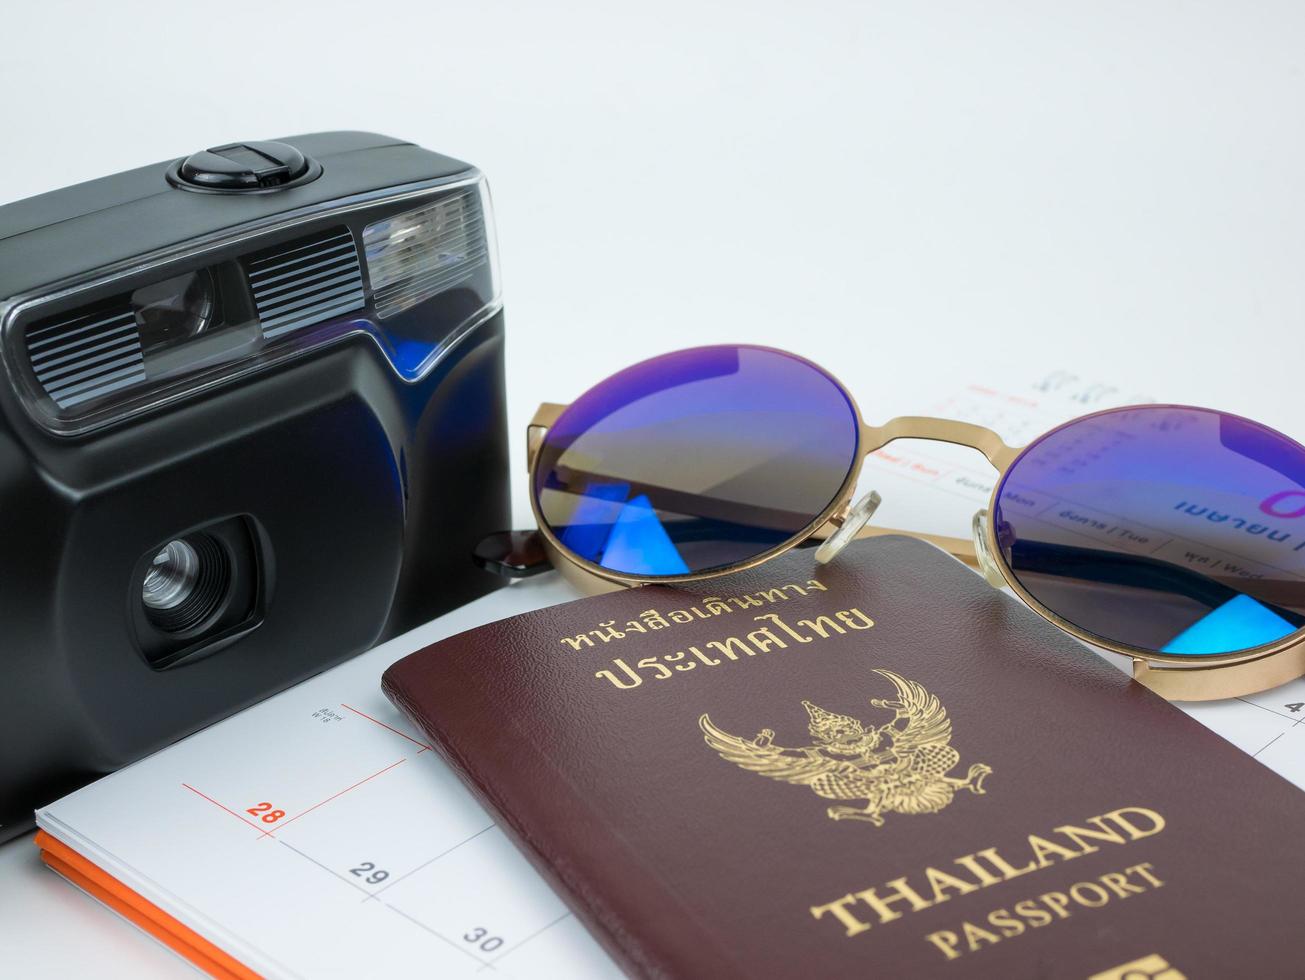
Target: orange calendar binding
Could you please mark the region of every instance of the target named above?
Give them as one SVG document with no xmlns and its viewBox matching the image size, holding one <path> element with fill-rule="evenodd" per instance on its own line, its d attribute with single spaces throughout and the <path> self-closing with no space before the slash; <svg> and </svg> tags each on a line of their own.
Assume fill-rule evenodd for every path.
<svg viewBox="0 0 1305 980">
<path fill-rule="evenodd" d="M 219 980 L 258 980 L 259 975 L 248 969 L 217 947 L 124 885 L 97 866 L 44 831 L 40 831 L 34 836 L 44 863 L 65 878 L 142 929 L 205 972 Z"/>
</svg>

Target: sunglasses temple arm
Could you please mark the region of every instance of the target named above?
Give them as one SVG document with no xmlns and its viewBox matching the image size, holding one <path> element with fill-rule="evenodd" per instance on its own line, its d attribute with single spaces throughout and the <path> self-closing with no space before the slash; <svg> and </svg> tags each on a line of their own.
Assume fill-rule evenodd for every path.
<svg viewBox="0 0 1305 980">
<path fill-rule="evenodd" d="M 552 566 L 543 547 L 542 537 L 537 530 L 503 531 L 489 536 L 479 543 L 473 553 L 473 559 L 477 567 L 510 580 L 532 577 L 550 570 Z M 903 531 L 877 527 L 865 527 L 856 535 L 857 539 L 893 535 L 903 535 L 926 541 L 946 551 L 967 564 L 977 567 L 978 563 L 973 543 L 965 539 Z M 815 546 L 836 529 L 834 525 L 827 524 L 801 545 Z"/>
<path fill-rule="evenodd" d="M 528 578 L 549 571 L 553 567 L 544 549 L 542 535 L 536 530 L 513 530 L 494 533 L 481 540 L 474 550 L 472 556 L 474 564 L 483 570 L 510 580 Z"/>
<path fill-rule="evenodd" d="M 1068 581 L 1076 580 L 1098 584 L 1148 590 L 1181 596 L 1212 611 L 1243 593 L 1232 584 L 1240 580 L 1234 577 L 1220 578 L 1144 556 L 1058 543 L 1020 540 L 1009 544 L 1009 565 L 1020 572 L 1058 575 Z M 1296 582 L 1261 578 L 1262 590 L 1257 602 L 1298 629 L 1305 624 L 1305 617 L 1288 606 L 1295 593 Z"/>
</svg>

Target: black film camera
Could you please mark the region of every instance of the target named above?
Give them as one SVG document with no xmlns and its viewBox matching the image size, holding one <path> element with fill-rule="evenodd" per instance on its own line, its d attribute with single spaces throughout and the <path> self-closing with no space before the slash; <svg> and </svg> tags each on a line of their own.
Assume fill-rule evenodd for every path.
<svg viewBox="0 0 1305 980">
<path fill-rule="evenodd" d="M 509 523 L 501 303 L 489 196 L 481 174 L 467 164 L 373 133 L 338 132 L 227 146 L 67 188 L 0 208 L 0 604 L 0 841 L 28 827 L 33 807 L 490 589 L 499 581 L 469 560 L 479 539 Z"/>
</svg>

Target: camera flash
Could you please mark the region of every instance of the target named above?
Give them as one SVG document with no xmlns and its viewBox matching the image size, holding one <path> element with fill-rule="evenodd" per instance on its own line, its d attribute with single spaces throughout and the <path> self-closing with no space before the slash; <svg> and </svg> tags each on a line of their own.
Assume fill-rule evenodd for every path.
<svg viewBox="0 0 1305 980">
<path fill-rule="evenodd" d="M 363 242 L 378 319 L 387 319 L 461 283 L 488 260 L 488 247 L 480 188 L 477 184 L 423 208 L 406 212 L 368 225 L 363 232 Z"/>
</svg>

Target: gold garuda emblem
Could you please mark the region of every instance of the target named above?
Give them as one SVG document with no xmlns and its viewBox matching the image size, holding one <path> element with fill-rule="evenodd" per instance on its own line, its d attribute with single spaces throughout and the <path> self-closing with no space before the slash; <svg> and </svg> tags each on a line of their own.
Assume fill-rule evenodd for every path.
<svg viewBox="0 0 1305 980">
<path fill-rule="evenodd" d="M 921 814 L 942 811 L 960 789 L 983 795 L 983 781 L 993 770 L 983 762 L 971 765 L 965 780 L 946 775 L 960 762 L 960 754 L 950 745 L 952 725 L 939 699 L 919 684 L 889 671 L 876 669 L 897 688 L 897 700 L 870 699 L 871 707 L 895 710 L 895 719 L 878 727 L 867 727 L 854 717 L 832 713 L 805 700 L 801 701 L 809 716 L 808 732 L 817 742 L 801 748 L 784 748 L 773 744 L 774 732 L 768 728 L 749 741 L 716 728 L 706 713 L 699 718 L 706 743 L 724 759 L 750 771 L 784 782 L 806 786 L 823 799 L 842 801 L 866 801 L 864 806 L 836 805 L 826 808 L 830 820 L 863 820 L 882 827 L 884 813 Z"/>
</svg>

